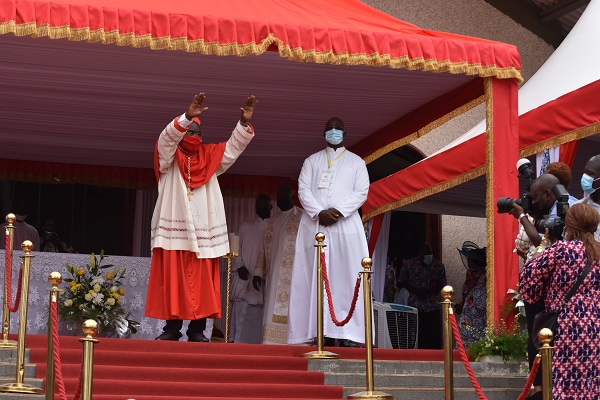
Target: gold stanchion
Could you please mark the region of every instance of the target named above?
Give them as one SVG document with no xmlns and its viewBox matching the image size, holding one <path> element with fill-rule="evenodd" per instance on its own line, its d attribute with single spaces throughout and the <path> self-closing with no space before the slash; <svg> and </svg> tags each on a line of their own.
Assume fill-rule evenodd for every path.
<svg viewBox="0 0 600 400">
<path fill-rule="evenodd" d="M 314 246 L 317 248 L 317 351 L 305 353 L 303 355 L 308 358 L 323 359 L 335 359 L 339 358 L 339 355 L 335 353 L 323 350 L 324 344 L 324 332 L 323 314 L 324 304 L 324 283 L 321 260 L 321 254 L 325 252 L 323 248 L 327 246 L 323 244 L 325 237 L 324 233 L 318 232 L 315 237 L 318 243 Z"/>
<path fill-rule="evenodd" d="M 362 265 L 364 269 L 363 273 L 363 286 L 365 321 L 365 336 L 366 358 L 366 391 L 347 396 L 348 399 L 372 399 L 393 400 L 395 396 L 379 391 L 374 391 L 373 359 L 372 316 L 371 287 L 371 270 L 372 262 L 371 258 L 363 258 Z"/>
<path fill-rule="evenodd" d="M 100 342 L 92 337 L 98 332 L 98 322 L 92 319 L 88 319 L 82 324 L 83 331 L 86 336 L 85 338 L 80 338 L 79 341 L 83 343 L 83 354 L 82 377 L 81 396 L 81 400 L 92 400 L 93 364 L 94 344 Z"/>
<path fill-rule="evenodd" d="M 52 312 L 50 311 L 48 321 L 48 338 L 47 347 L 46 370 L 45 400 L 54 400 L 55 367 L 54 362 L 53 326 Z M 51 285 L 50 294 L 50 300 L 49 309 L 52 310 L 52 304 L 58 302 L 59 291 L 58 287 L 62 282 L 62 275 L 58 272 L 54 271 L 49 274 L 48 281 Z"/>
<path fill-rule="evenodd" d="M 539 350 L 542 359 L 541 363 L 542 371 L 542 400 L 552 400 L 553 396 L 552 391 L 552 352 L 553 348 L 550 344 L 554 337 L 553 331 L 547 328 L 542 328 L 538 334 L 538 338 L 542 344 L 542 346 Z"/>
<path fill-rule="evenodd" d="M 0 392 L 24 393 L 29 394 L 39 394 L 43 393 L 43 389 L 29 385 L 23 384 L 25 368 L 25 345 L 28 305 L 28 297 L 30 276 L 31 262 L 33 245 L 31 241 L 25 240 L 21 247 L 24 252 L 23 259 L 23 268 L 21 294 L 20 307 L 20 312 L 19 331 L 17 349 L 16 382 L 0 385 Z"/>
<path fill-rule="evenodd" d="M 227 270 L 226 293 L 226 304 L 225 323 L 225 327 L 224 336 L 225 344 L 229 342 L 230 313 L 230 305 L 231 301 L 230 297 L 231 287 L 231 276 L 232 262 L 233 258 L 237 257 L 239 253 L 231 251 L 233 252 L 228 253 L 223 257 L 227 259 Z"/>
<path fill-rule="evenodd" d="M 453 314 L 451 298 L 454 292 L 452 286 L 445 286 L 441 292 L 444 299 L 442 303 L 443 323 L 444 364 L 444 400 L 454 400 L 453 391 L 453 332 L 450 319 L 450 315 Z"/>
<path fill-rule="evenodd" d="M 8 299 L 8 288 L 6 284 L 4 285 L 3 308 L 2 333 L 2 339 L 0 342 L 0 348 L 13 348 L 17 347 L 17 341 L 9 340 L 10 320 L 10 313 L 9 304 L 12 299 Z M 9 253 L 12 262 L 14 233 L 14 223 L 16 219 L 15 214 L 9 213 L 6 217 L 7 224 L 5 228 L 5 235 L 10 237 L 9 247 L 4 251 Z M 7 278 L 9 280 L 13 277 L 5 277 L 5 283 Z"/>
</svg>

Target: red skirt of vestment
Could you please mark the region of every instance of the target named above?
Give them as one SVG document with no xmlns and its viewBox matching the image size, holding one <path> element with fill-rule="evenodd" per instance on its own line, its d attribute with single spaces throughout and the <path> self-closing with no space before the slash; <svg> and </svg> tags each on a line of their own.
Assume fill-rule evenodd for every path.
<svg viewBox="0 0 600 400">
<path fill-rule="evenodd" d="M 194 252 L 178 250 L 167 250 L 160 248 L 153 248 L 152 255 L 145 313 L 149 317 L 164 320 L 176 319 L 187 320 L 194 320 L 202 318 L 221 318 L 220 281 L 219 258 L 207 259 L 198 259 Z"/>
</svg>

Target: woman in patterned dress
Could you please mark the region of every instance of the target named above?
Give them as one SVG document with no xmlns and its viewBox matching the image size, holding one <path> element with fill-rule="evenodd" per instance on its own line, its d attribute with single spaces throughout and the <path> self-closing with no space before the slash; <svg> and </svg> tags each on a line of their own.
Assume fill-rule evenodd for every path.
<svg viewBox="0 0 600 400">
<path fill-rule="evenodd" d="M 593 235 L 600 221 L 600 215 L 588 204 L 575 204 L 568 211 L 565 218 L 565 240 L 554 243 L 541 252 L 536 253 L 534 257 L 525 264 L 520 276 L 520 291 L 524 300 L 532 303 L 544 296 L 546 311 L 561 309 L 563 300 L 585 268 L 588 258 L 593 261 L 588 274 L 567 305 L 563 307 L 558 319 L 558 325 L 556 329 L 552 364 L 553 372 L 553 399 L 558 400 L 584 400 L 600 399 L 600 307 L 598 303 L 600 296 L 600 243 L 596 242 Z"/>
</svg>

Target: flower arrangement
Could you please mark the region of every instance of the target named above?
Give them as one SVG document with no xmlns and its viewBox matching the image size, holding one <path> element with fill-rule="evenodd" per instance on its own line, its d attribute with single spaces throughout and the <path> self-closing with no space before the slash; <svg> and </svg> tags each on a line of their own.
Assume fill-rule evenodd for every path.
<svg viewBox="0 0 600 400">
<path fill-rule="evenodd" d="M 122 283 L 122 279 L 125 275 L 126 269 L 107 264 L 101 265 L 106 256 L 102 250 L 98 258 L 92 253 L 89 262 L 84 268 L 69 264 L 65 265 L 70 276 L 63 280 L 69 284 L 65 290 L 59 310 L 59 317 L 70 326 L 80 326 L 86 319 L 95 319 L 98 323 L 98 335 L 106 337 L 128 337 L 136 332 L 140 323 L 129 319 L 130 314 L 121 305 L 121 300 L 125 293 Z M 112 271 L 104 272 L 110 268 Z"/>
<path fill-rule="evenodd" d="M 528 336 L 527 332 L 520 329 L 518 324 L 511 330 L 507 329 L 504 323 L 503 325 L 485 329 L 485 334 L 478 340 L 468 345 L 468 357 L 478 362 L 481 356 L 502 356 L 504 362 L 511 361 L 520 361 L 527 356 L 527 342 Z"/>
</svg>

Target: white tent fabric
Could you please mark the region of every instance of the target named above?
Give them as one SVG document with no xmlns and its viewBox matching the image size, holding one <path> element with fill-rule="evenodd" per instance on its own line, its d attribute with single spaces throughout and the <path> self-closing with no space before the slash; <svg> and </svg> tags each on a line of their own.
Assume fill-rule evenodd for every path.
<svg viewBox="0 0 600 400">
<path fill-rule="evenodd" d="M 600 0 L 592 0 L 585 11 L 567 37 L 536 73 L 519 89 L 519 116 L 559 97 L 600 79 L 600 53 L 598 49 L 600 45 Z M 465 141 L 485 132 L 485 119 L 457 139 L 422 161 L 449 148 L 456 146 Z"/>
<path fill-rule="evenodd" d="M 562 43 L 535 74 L 519 89 L 519 116 L 524 114 L 564 95 L 600 79 L 600 54 L 598 50 L 600 42 L 600 0 L 592 0 L 576 25 Z M 403 206 L 402 211 L 426 212 L 485 217 L 485 207 L 484 190 L 485 180 L 480 177 L 450 189 Z M 420 165 L 424 168 L 430 168 L 429 162 L 431 158 L 480 135 L 485 135 L 486 124 L 484 120 L 446 146 L 415 164 L 414 166 Z M 599 139 L 597 135 L 590 140 L 596 145 Z M 580 171 L 574 170 L 574 178 L 580 176 Z M 589 152 L 580 152 L 585 157 L 589 157 Z M 596 153 L 600 153 L 599 148 L 594 145 Z M 582 161 L 576 163 L 578 167 L 582 165 Z"/>
</svg>

